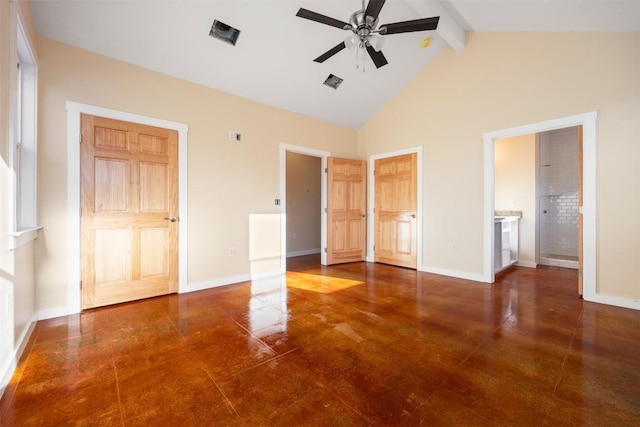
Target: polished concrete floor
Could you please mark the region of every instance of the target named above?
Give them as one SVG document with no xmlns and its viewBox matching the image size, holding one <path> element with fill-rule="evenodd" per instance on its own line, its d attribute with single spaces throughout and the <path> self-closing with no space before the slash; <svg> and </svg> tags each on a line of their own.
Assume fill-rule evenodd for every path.
<svg viewBox="0 0 640 427">
<path fill-rule="evenodd" d="M 294 426 L 405 425 L 503 426 L 640 426 L 640 312 L 585 302 L 576 295 L 577 274 L 574 270 L 515 268 L 502 274 L 494 286 L 388 266 L 364 263 L 320 267 L 316 256 L 289 259 L 289 283 L 280 278 L 134 302 L 38 322 L 13 378 L 0 401 L 0 425 L 201 426 L 235 425 Z"/>
</svg>

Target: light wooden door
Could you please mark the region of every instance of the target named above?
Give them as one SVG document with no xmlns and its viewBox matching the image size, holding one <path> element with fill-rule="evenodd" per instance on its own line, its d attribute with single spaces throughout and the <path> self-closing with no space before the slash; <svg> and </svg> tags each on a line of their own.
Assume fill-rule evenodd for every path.
<svg viewBox="0 0 640 427">
<path fill-rule="evenodd" d="M 583 203 L 583 133 L 583 127 L 579 125 L 578 130 L 578 204 L 579 208 L 578 219 L 578 294 L 583 295 L 583 215 L 582 211 Z"/>
<path fill-rule="evenodd" d="M 178 281 L 178 187 L 177 169 L 178 161 L 177 132 L 164 129 L 85 115 L 81 116 L 81 251 L 82 307 L 85 309 L 176 292 Z"/>
<path fill-rule="evenodd" d="M 328 182 L 327 203 L 327 263 L 331 264 L 364 261 L 366 248 L 366 161 L 329 157 L 327 165 Z"/>
<path fill-rule="evenodd" d="M 375 160 L 375 241 L 374 250 L 376 262 L 386 263 L 416 269 L 417 267 L 417 158 L 416 153 Z"/>
</svg>

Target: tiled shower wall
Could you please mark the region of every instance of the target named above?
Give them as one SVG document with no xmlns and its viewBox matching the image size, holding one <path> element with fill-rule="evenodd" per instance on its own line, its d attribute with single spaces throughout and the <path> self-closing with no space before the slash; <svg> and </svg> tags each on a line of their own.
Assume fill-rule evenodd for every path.
<svg viewBox="0 0 640 427">
<path fill-rule="evenodd" d="M 540 237 L 540 257 L 552 257 L 556 256 L 573 258 L 577 259 L 578 253 L 578 128 L 574 127 L 539 133 L 539 181 Z"/>
</svg>

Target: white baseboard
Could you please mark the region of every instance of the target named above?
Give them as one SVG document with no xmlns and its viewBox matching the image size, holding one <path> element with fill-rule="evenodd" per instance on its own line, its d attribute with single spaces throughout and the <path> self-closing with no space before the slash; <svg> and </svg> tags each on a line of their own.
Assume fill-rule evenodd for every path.
<svg viewBox="0 0 640 427">
<path fill-rule="evenodd" d="M 180 289 L 178 293 L 184 293 L 191 292 L 213 288 L 238 283 L 249 281 L 251 280 L 251 275 L 247 274 L 243 275 L 233 276 L 207 281 L 198 282 L 192 283 L 188 283 L 186 289 Z"/>
<path fill-rule="evenodd" d="M 35 327 L 37 319 L 37 315 L 35 313 L 28 326 L 24 328 L 18 339 L 16 348 L 15 348 L 7 362 L 0 372 L 0 397 L 2 397 L 7 385 L 8 385 L 28 342 Z"/>
<path fill-rule="evenodd" d="M 516 266 L 530 268 L 537 268 L 537 266 L 538 264 L 532 261 L 526 261 L 520 260 L 515 263 Z"/>
<path fill-rule="evenodd" d="M 72 307 L 60 307 L 51 309 L 41 310 L 37 312 L 37 319 L 42 320 L 59 317 L 71 315 L 80 313 L 80 310 Z"/>
<path fill-rule="evenodd" d="M 320 254 L 322 249 L 318 248 L 316 249 L 310 249 L 298 251 L 287 252 L 287 258 L 292 257 L 305 256 L 307 255 Z"/>
<path fill-rule="evenodd" d="M 636 310 L 640 310 L 640 300 L 626 298 L 615 296 L 596 294 L 591 296 L 583 295 L 584 300 L 586 301 L 609 305 L 632 309 Z"/>
<path fill-rule="evenodd" d="M 269 270 L 271 271 L 266 271 L 251 275 L 251 280 L 259 280 L 282 275 L 284 271 L 280 270 Z"/>
<path fill-rule="evenodd" d="M 441 268 L 432 266 L 420 266 L 418 269 L 419 271 L 437 274 L 447 276 L 469 280 L 478 282 L 487 283 L 484 278 L 482 274 L 470 273 L 456 270 L 446 269 Z"/>
</svg>

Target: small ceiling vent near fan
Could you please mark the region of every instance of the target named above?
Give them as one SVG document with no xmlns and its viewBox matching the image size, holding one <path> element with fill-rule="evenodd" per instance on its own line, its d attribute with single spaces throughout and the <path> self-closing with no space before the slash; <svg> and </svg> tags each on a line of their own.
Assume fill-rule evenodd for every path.
<svg viewBox="0 0 640 427">
<path fill-rule="evenodd" d="M 346 48 L 366 51 L 377 68 L 389 64 L 381 50 L 385 38 L 380 36 L 421 31 L 429 31 L 437 29 L 439 17 L 432 17 L 386 24 L 378 25 L 378 18 L 381 10 L 387 0 L 370 0 L 366 8 L 364 0 L 362 0 L 362 9 L 355 12 L 351 15 L 348 23 L 302 8 L 297 12 L 296 16 L 351 32 L 346 39 L 316 58 L 315 62 L 322 63 Z"/>
</svg>

